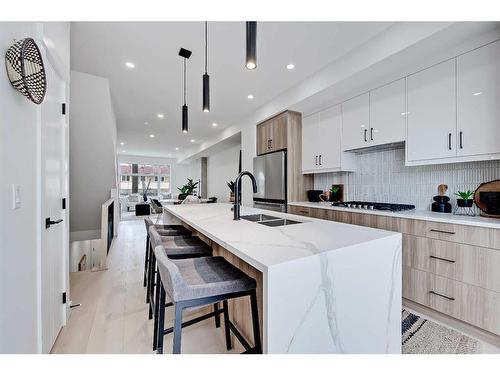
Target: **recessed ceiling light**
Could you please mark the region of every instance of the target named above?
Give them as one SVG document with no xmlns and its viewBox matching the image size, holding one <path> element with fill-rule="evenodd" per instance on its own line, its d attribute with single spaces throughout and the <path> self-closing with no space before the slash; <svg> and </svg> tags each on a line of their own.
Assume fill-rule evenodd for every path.
<svg viewBox="0 0 500 375">
<path fill-rule="evenodd" d="M 176 147 L 175 150 L 178 151 L 179 149 L 179 147 Z"/>
<path fill-rule="evenodd" d="M 155 135 L 154 134 L 150 134 L 149 137 L 151 138 L 155 138 Z"/>
<path fill-rule="evenodd" d="M 482 94 L 482 92 L 477 92 L 473 93 L 474 96 L 478 96 Z"/>
<path fill-rule="evenodd" d="M 295 67 L 295 65 L 293 64 L 289 64 L 285 67 L 289 70 L 293 70 Z"/>
<path fill-rule="evenodd" d="M 120 142 L 121 147 L 122 146 L 126 144 L 124 142 Z"/>
<path fill-rule="evenodd" d="M 131 62 L 125 62 L 126 67 L 130 69 L 131 69 L 135 68 L 135 64 Z"/>
<path fill-rule="evenodd" d="M 158 119 L 159 118 L 162 119 L 164 118 L 164 114 L 161 113 L 157 114 Z"/>
<path fill-rule="evenodd" d="M 192 144 L 193 143 L 195 142 L 195 139 L 192 139 L 190 140 Z"/>
<path fill-rule="evenodd" d="M 246 97 L 251 100 L 255 98 L 254 97 L 252 94 L 250 94 Z"/>
<path fill-rule="evenodd" d="M 213 122 L 215 123 L 212 123 L 213 128 L 214 127 L 217 127 L 217 123 Z"/>
<path fill-rule="evenodd" d="M 122 153 L 125 153 L 126 151 L 127 150 L 122 150 Z"/>
<path fill-rule="evenodd" d="M 147 120 L 145 123 L 144 121 L 144 125 L 148 125 L 148 124 Z"/>
</svg>

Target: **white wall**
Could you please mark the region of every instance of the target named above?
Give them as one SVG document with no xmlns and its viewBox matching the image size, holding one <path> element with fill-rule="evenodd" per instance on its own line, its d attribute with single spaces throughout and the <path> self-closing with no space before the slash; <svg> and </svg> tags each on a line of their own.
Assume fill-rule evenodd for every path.
<svg viewBox="0 0 500 375">
<path fill-rule="evenodd" d="M 42 106 L 31 103 L 10 85 L 5 69 L 0 69 L 0 208 L 0 286 L 0 353 L 35 353 L 41 351 L 40 300 L 40 279 L 41 221 L 41 114 Z M 44 24 L 31 22 L 0 22 L 0 43 L 2 52 L 13 44 L 13 40 L 32 36 L 43 50 L 43 36 L 55 41 L 50 50 L 65 70 L 69 67 L 69 53 L 66 42 L 69 38 L 69 24 L 63 23 L 47 29 L 44 35 Z M 11 209 L 11 184 L 19 185 L 21 193 L 21 208 L 15 210 Z"/>
<path fill-rule="evenodd" d="M 70 140 L 70 179 L 71 235 L 73 240 L 86 240 L 100 237 L 101 219 L 101 205 L 110 198 L 110 193 L 117 185 L 116 156 L 116 122 L 111 99 L 108 79 L 71 70 L 71 77 Z"/>
<path fill-rule="evenodd" d="M 234 181 L 238 174 L 239 156 L 241 145 L 237 145 L 230 148 L 209 156 L 207 159 L 207 191 L 208 197 L 214 196 L 218 198 L 218 202 L 229 202 L 229 195 L 230 191 L 227 184 L 230 180 Z"/>
</svg>

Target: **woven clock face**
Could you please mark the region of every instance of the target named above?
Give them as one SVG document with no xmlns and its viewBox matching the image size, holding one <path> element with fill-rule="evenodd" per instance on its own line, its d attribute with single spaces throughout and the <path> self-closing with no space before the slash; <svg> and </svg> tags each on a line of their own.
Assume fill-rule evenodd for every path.
<svg viewBox="0 0 500 375">
<path fill-rule="evenodd" d="M 37 104 L 41 104 L 44 99 L 47 85 L 45 69 L 40 51 L 33 38 L 26 38 L 18 41 L 8 49 L 5 56 L 7 73 L 12 86 L 30 100 Z"/>
</svg>

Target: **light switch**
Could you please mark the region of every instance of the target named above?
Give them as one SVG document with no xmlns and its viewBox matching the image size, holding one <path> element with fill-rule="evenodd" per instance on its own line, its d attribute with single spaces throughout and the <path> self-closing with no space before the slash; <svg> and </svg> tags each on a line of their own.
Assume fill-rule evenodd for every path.
<svg viewBox="0 0 500 375">
<path fill-rule="evenodd" d="M 12 184 L 12 208 L 13 210 L 21 208 L 21 201 L 20 186 L 18 185 Z"/>
</svg>

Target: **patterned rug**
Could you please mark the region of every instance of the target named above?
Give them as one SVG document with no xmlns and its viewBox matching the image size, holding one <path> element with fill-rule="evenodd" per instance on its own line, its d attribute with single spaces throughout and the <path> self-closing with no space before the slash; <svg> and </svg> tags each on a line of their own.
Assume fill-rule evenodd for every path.
<svg viewBox="0 0 500 375">
<path fill-rule="evenodd" d="M 464 335 L 452 329 L 448 328 L 436 323 L 422 318 L 403 309 L 402 316 L 402 354 L 471 354 L 477 351 L 478 344 L 477 340 Z"/>
</svg>

